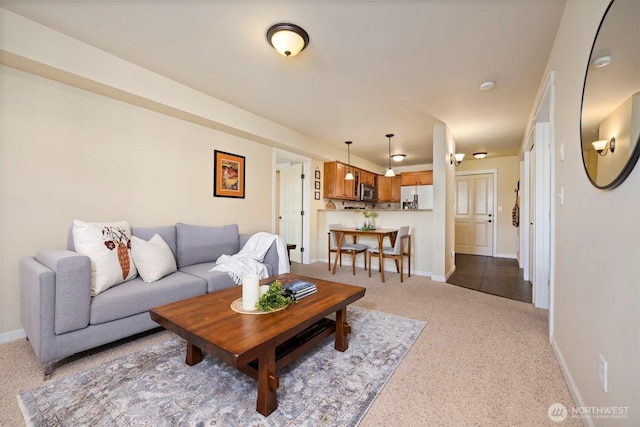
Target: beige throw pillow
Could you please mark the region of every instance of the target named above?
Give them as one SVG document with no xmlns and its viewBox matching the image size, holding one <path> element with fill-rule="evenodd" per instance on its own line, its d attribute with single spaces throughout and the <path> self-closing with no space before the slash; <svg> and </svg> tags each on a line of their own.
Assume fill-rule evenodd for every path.
<svg viewBox="0 0 640 427">
<path fill-rule="evenodd" d="M 173 253 L 168 245 L 157 232 L 148 242 L 133 235 L 131 242 L 131 252 L 139 274 L 146 283 L 151 283 L 156 281 L 167 275 L 177 271 L 176 261 Z"/>
<path fill-rule="evenodd" d="M 91 283 L 92 295 L 96 295 L 115 285 L 137 277 L 137 270 L 130 253 L 131 228 L 126 221 L 122 221 L 111 223 L 88 223 L 74 219 L 72 231 L 75 249 L 80 254 L 88 256 L 91 261 Z"/>
</svg>

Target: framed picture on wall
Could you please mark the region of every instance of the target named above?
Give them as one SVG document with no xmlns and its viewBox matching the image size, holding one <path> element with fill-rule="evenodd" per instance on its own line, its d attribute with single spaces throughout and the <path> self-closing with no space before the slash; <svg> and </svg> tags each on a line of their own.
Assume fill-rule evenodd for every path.
<svg viewBox="0 0 640 427">
<path fill-rule="evenodd" d="M 316 200 L 320 200 L 320 193 L 319 191 L 315 191 L 314 199 Z"/>
<path fill-rule="evenodd" d="M 318 190 L 320 189 L 320 181 L 315 181 L 315 189 Z"/>
<path fill-rule="evenodd" d="M 315 179 L 318 180 L 320 179 L 321 175 L 320 171 L 318 167 L 316 167 L 315 174 Z"/>
<path fill-rule="evenodd" d="M 245 157 L 225 152 L 214 150 L 214 197 L 245 198 Z"/>
</svg>

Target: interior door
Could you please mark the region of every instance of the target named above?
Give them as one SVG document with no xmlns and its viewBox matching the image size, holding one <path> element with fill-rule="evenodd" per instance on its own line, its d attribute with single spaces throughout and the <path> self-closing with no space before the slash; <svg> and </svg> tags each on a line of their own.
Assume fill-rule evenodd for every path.
<svg viewBox="0 0 640 427">
<path fill-rule="evenodd" d="M 533 292 L 535 295 L 536 272 L 535 266 L 536 264 L 536 238 L 535 240 L 536 212 L 535 183 L 536 179 L 536 147 L 534 144 L 530 151 L 529 160 L 530 164 L 529 169 L 529 195 L 531 195 L 529 205 L 529 255 L 529 279 L 533 286 Z"/>
<path fill-rule="evenodd" d="M 296 244 L 296 249 L 290 251 L 290 260 L 298 263 L 302 262 L 300 249 L 302 246 L 302 213 L 303 209 L 302 202 L 302 181 L 303 165 L 300 163 L 289 166 L 280 168 L 279 191 L 279 233 L 288 244 Z"/>
<path fill-rule="evenodd" d="M 489 256 L 493 256 L 493 245 L 494 221 L 493 208 L 494 202 L 493 185 L 494 175 L 490 174 L 461 175 L 456 177 L 456 184 L 455 249 L 457 253 Z"/>
</svg>

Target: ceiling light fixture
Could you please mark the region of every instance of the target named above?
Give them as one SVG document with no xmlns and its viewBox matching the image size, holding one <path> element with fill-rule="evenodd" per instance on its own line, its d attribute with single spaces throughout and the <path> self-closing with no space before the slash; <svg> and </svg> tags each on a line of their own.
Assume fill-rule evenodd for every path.
<svg viewBox="0 0 640 427">
<path fill-rule="evenodd" d="M 477 153 L 473 153 L 473 157 L 477 159 L 482 159 L 486 157 L 487 155 L 487 153 L 485 152 L 475 152 Z"/>
<path fill-rule="evenodd" d="M 354 180 L 354 177 L 351 171 L 350 158 L 350 146 L 352 143 L 352 141 L 345 141 L 345 144 L 347 144 L 348 150 L 348 164 L 347 173 L 345 176 L 344 180 Z"/>
<path fill-rule="evenodd" d="M 390 149 L 391 137 L 395 136 L 393 135 L 395 134 L 386 134 L 385 136 L 389 139 L 388 142 L 389 151 L 388 164 L 388 168 L 386 172 L 385 173 L 385 177 L 394 177 L 395 173 L 391 167 L 391 158 Z"/>
<path fill-rule="evenodd" d="M 613 136 L 609 141 L 605 140 L 601 140 L 592 142 L 593 147 L 600 156 L 605 156 L 610 151 L 612 154 L 615 150 L 615 146 L 616 140 Z"/>
<path fill-rule="evenodd" d="M 594 59 L 591 64 L 596 68 L 601 68 L 606 66 L 610 64 L 612 59 L 610 55 L 606 55 Z"/>
<path fill-rule="evenodd" d="M 310 39 L 308 33 L 302 28 L 294 24 L 288 23 L 279 23 L 270 27 L 267 31 L 266 37 L 269 42 L 278 52 L 287 57 L 295 56 L 307 47 Z"/>
<path fill-rule="evenodd" d="M 487 91 L 493 89 L 495 86 L 495 81 L 486 81 L 482 83 L 481 82 L 480 89 L 482 91 Z"/>
<path fill-rule="evenodd" d="M 455 164 L 456 167 L 460 165 L 465 155 L 464 153 L 450 153 L 450 164 Z"/>
<path fill-rule="evenodd" d="M 391 157 L 394 161 L 399 162 L 403 160 L 406 156 L 405 154 L 395 154 L 391 155 Z"/>
</svg>

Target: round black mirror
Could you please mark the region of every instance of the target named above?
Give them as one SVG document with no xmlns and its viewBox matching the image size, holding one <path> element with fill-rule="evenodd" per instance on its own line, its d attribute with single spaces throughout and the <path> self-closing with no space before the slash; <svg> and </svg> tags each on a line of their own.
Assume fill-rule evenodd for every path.
<svg viewBox="0 0 640 427">
<path fill-rule="evenodd" d="M 621 184 L 633 169 L 640 154 L 640 1 L 612 0 L 607 9 L 601 22 L 593 44 L 585 77 L 582 101 L 581 124 L 581 145 L 584 168 L 592 184 L 599 189 L 611 189 Z"/>
</svg>

